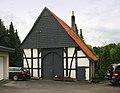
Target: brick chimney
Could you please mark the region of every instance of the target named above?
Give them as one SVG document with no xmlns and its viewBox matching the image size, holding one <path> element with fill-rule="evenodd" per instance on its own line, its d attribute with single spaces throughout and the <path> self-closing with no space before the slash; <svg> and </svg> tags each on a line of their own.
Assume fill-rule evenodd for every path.
<svg viewBox="0 0 120 93">
<path fill-rule="evenodd" d="M 74 11 L 72 11 L 71 22 L 71 28 L 74 32 L 76 29 L 75 26 L 76 28 L 75 24 L 75 20 Z"/>
</svg>

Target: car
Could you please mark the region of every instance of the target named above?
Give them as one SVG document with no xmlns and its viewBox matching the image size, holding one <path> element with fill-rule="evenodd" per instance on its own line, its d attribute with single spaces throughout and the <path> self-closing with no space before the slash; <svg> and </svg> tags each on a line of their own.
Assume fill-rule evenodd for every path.
<svg viewBox="0 0 120 93">
<path fill-rule="evenodd" d="M 22 79 L 23 80 L 30 79 L 31 78 L 29 69 L 24 68 L 20 67 L 9 67 L 9 79 L 12 79 L 16 81 Z"/>
<path fill-rule="evenodd" d="M 113 85 L 120 84 L 120 63 L 116 64 L 111 64 L 108 68 L 105 75 L 105 79 L 109 80 L 111 84 L 112 82 Z"/>
</svg>

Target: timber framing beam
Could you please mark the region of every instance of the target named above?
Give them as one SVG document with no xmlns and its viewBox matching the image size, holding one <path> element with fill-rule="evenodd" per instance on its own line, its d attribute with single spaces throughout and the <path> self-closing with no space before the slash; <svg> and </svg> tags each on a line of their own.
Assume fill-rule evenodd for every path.
<svg viewBox="0 0 120 93">
<path fill-rule="evenodd" d="M 77 51 L 76 52 L 76 48 L 75 48 L 72 58 L 70 65 L 69 78 L 71 74 L 71 70 L 74 57 Z"/>
<path fill-rule="evenodd" d="M 27 65 L 29 69 L 29 64 L 26 55 L 23 49 L 22 49 L 23 54 L 25 57 L 27 63 Z M 23 62 L 25 62 L 23 61 Z M 24 60 L 24 59 L 23 59 Z"/>
<path fill-rule="evenodd" d="M 38 50 L 37 55 L 37 59 L 38 71 L 38 77 L 40 77 L 40 72 L 39 67 L 40 63 L 39 65 L 39 59 L 40 49 L 38 47 L 37 52 Z"/>
<path fill-rule="evenodd" d="M 33 49 L 31 49 L 31 75 L 33 78 Z"/>
</svg>

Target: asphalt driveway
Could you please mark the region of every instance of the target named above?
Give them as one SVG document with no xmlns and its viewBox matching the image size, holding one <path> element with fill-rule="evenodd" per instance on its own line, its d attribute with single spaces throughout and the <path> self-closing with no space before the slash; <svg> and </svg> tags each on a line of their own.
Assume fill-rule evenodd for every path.
<svg viewBox="0 0 120 93">
<path fill-rule="evenodd" d="M 97 84 L 91 83 L 93 84 L 91 84 L 87 82 L 63 82 L 59 81 L 45 80 L 29 80 L 27 81 L 6 81 L 0 84 L 0 93 L 120 93 L 120 86 L 113 86 L 108 82 L 104 82 Z"/>
</svg>

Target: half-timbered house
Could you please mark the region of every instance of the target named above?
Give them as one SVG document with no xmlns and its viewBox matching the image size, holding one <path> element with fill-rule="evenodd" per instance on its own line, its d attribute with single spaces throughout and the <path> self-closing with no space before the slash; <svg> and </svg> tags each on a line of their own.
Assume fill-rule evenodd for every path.
<svg viewBox="0 0 120 93">
<path fill-rule="evenodd" d="M 94 76 L 95 64 L 96 58 L 93 54 L 88 48 L 81 38 L 73 32 L 75 24 L 75 19 L 73 14 L 72 25 L 72 27 L 70 27 L 62 20 L 58 17 L 52 12 L 47 8 L 45 7 L 44 9 L 34 24 L 32 28 L 28 34 L 23 41 L 21 47 L 23 51 L 23 66 L 30 69 L 30 70 L 32 77 L 40 77 L 44 79 L 53 79 L 54 76 L 70 77 L 75 78 L 78 80 L 91 80 Z"/>
</svg>

